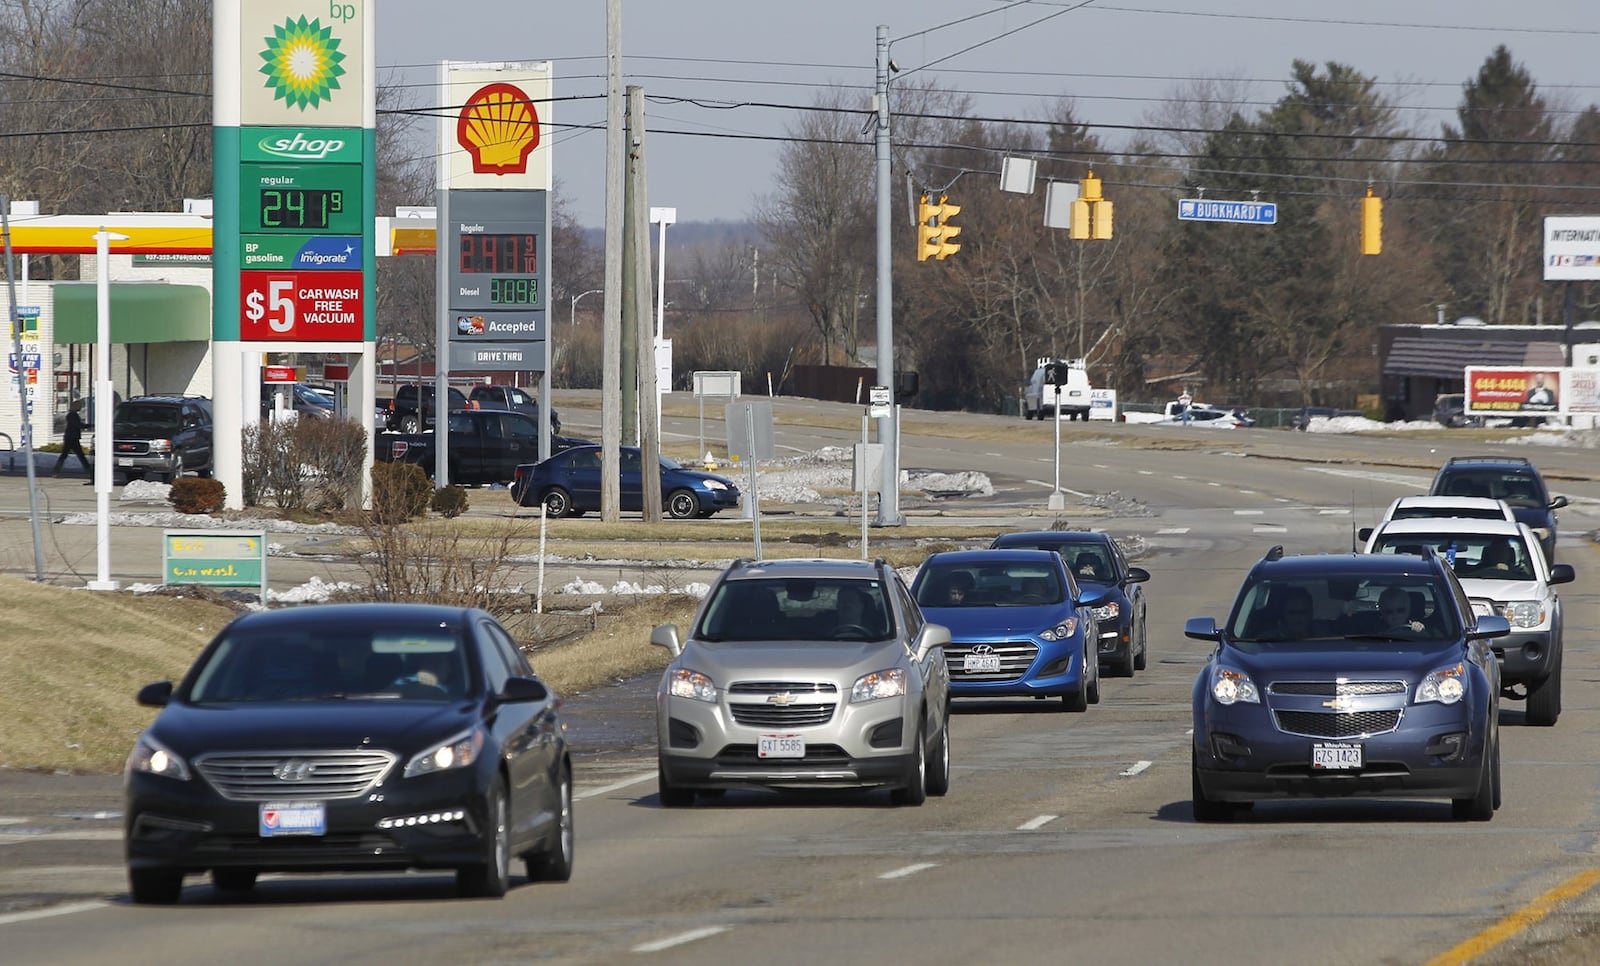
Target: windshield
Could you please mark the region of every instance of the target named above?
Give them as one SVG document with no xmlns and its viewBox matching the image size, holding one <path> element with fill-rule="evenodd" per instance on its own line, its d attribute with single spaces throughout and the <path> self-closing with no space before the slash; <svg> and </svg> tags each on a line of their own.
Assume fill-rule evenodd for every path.
<svg viewBox="0 0 1600 966">
<path fill-rule="evenodd" d="M 1512 507 L 1546 507 L 1547 501 L 1540 482 L 1528 473 L 1502 470 L 1462 470 L 1450 473 L 1437 491 L 1438 495 L 1487 497 L 1503 500 Z"/>
<path fill-rule="evenodd" d="M 114 421 L 115 431 L 176 431 L 179 425 L 180 408 L 176 405 L 151 403 L 130 403 L 123 403 L 116 411 Z"/>
<path fill-rule="evenodd" d="M 458 629 L 438 625 L 339 627 L 245 628 L 228 632 L 194 675 L 187 700 L 197 703 L 253 703 L 347 698 L 420 700 L 441 702 L 458 699 L 469 693 L 464 646 Z"/>
<path fill-rule="evenodd" d="M 1529 549 L 1521 536 L 1437 533 L 1384 533 L 1374 545 L 1373 552 L 1383 554 L 1422 554 L 1425 547 L 1432 546 L 1461 578 L 1493 579 L 1526 581 L 1537 579 Z"/>
<path fill-rule="evenodd" d="M 815 578 L 772 577 L 722 581 L 706 606 L 694 637 L 707 642 L 866 640 L 883 640 L 895 635 L 894 617 L 878 581 L 854 578 Z"/>
<path fill-rule="evenodd" d="M 932 566 L 919 577 L 916 589 L 917 603 L 924 608 L 1031 606 L 1062 603 L 1065 599 L 1065 591 L 1058 572 L 1053 568 L 1036 563 L 1013 563 L 997 565 Z"/>
<path fill-rule="evenodd" d="M 1373 578 L 1357 575 L 1323 575 L 1285 580 L 1260 580 L 1243 587 L 1227 629 L 1235 642 L 1280 643 L 1326 640 L 1446 640 L 1458 637 L 1461 632 L 1446 584 L 1429 576 L 1398 575 Z"/>
</svg>

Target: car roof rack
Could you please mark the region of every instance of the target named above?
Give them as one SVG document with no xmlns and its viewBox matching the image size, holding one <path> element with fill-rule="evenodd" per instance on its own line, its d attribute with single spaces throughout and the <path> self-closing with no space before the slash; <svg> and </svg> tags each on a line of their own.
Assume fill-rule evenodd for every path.
<svg viewBox="0 0 1600 966">
<path fill-rule="evenodd" d="M 1481 456 L 1453 456 L 1446 461 L 1446 465 L 1461 463 L 1499 463 L 1519 465 L 1531 465 L 1531 461 L 1527 457 L 1517 456 L 1483 455 Z"/>
</svg>

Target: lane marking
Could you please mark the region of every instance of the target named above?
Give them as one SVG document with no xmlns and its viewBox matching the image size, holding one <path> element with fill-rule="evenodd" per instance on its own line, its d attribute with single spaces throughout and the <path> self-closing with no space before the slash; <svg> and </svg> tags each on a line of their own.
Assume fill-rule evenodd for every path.
<svg viewBox="0 0 1600 966">
<path fill-rule="evenodd" d="M 1291 502 L 1289 498 L 1279 497 L 1275 497 L 1274 500 L 1279 503 L 1286 503 Z"/>
<path fill-rule="evenodd" d="M 1189 478 L 1184 475 L 1174 475 L 1173 479 L 1180 480 L 1186 480 Z"/>
<path fill-rule="evenodd" d="M 1288 529 L 1285 525 L 1260 524 L 1253 527 L 1251 532 L 1264 534 L 1269 533 L 1286 533 Z"/>
<path fill-rule="evenodd" d="M 930 869 L 937 867 L 938 863 L 924 862 L 910 865 L 878 875 L 879 879 L 888 880 L 902 878 Z"/>
<path fill-rule="evenodd" d="M 1189 527 L 1174 527 L 1160 529 L 1156 531 L 1157 535 L 1179 535 L 1186 534 L 1191 531 Z"/>
<path fill-rule="evenodd" d="M 696 929 L 659 940 L 638 945 L 632 948 L 631 953 L 648 953 L 659 952 L 673 947 L 713 936 L 728 931 L 729 927 L 725 926 L 712 926 Z"/>
<path fill-rule="evenodd" d="M 1242 489 L 1237 492 L 1242 494 L 1251 495 L 1255 495 L 1257 491 L 1246 489 Z"/>
<path fill-rule="evenodd" d="M 1056 815 L 1039 815 L 1018 826 L 1016 830 L 1021 831 L 1029 831 L 1036 830 L 1060 817 Z"/>
<path fill-rule="evenodd" d="M 1265 510 L 1258 509 L 1235 509 L 1233 512 L 1234 515 L 1263 515 Z"/>
<path fill-rule="evenodd" d="M 1600 869 L 1591 869 L 1574 876 L 1493 925 L 1437 957 L 1428 961 L 1427 966 L 1460 966 L 1480 956 L 1543 919 L 1559 904 L 1587 892 L 1600 880 Z"/>
<path fill-rule="evenodd" d="M 1221 486 L 1220 482 L 1211 481 L 1207 483 L 1208 486 L 1217 487 Z"/>
<path fill-rule="evenodd" d="M 1153 475 L 1153 471 L 1141 469 L 1137 471 L 1139 475 Z"/>
<path fill-rule="evenodd" d="M 0 915 L 0 926 L 29 921 L 83 912 L 106 907 L 107 903 L 99 901 L 76 903 L 22 912 Z"/>
<path fill-rule="evenodd" d="M 1347 508 L 1325 508 L 1318 511 L 1320 515 L 1350 515 L 1351 511 Z"/>
<path fill-rule="evenodd" d="M 1152 766 L 1154 762 L 1147 760 L 1141 760 L 1119 774 L 1123 777 L 1132 777 L 1141 773 Z"/>
<path fill-rule="evenodd" d="M 574 794 L 572 798 L 576 801 L 598 796 L 626 788 L 644 781 L 658 778 L 657 773 L 651 772 L 645 772 L 612 784 Z"/>
</svg>

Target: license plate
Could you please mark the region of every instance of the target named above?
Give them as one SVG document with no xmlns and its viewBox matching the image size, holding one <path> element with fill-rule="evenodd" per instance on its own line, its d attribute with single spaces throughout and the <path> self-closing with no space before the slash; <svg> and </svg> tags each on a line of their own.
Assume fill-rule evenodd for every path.
<svg viewBox="0 0 1600 966">
<path fill-rule="evenodd" d="M 963 671 L 967 673 L 982 672 L 997 672 L 1001 670 L 1000 656 L 996 654 L 969 654 L 964 655 L 963 664 Z"/>
<path fill-rule="evenodd" d="M 292 836 L 320 836 L 326 834 L 326 822 L 325 805 L 321 802 L 270 802 L 261 804 L 259 811 L 259 833 L 261 837 Z"/>
<path fill-rule="evenodd" d="M 1363 749 L 1361 745 L 1352 743 L 1314 743 L 1312 749 L 1312 768 L 1318 770 L 1345 770 L 1360 769 L 1363 765 Z"/>
<path fill-rule="evenodd" d="M 115 465 L 122 467 L 131 467 L 134 461 L 130 458 L 118 458 Z"/>
<path fill-rule="evenodd" d="M 803 736 L 796 734 L 765 734 L 758 737 L 758 757 L 763 759 L 768 758 L 805 758 L 805 742 Z"/>
</svg>

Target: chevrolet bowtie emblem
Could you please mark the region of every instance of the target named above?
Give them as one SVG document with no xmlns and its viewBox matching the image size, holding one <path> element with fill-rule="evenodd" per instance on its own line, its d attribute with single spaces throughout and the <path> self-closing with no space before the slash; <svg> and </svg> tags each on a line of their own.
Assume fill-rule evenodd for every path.
<svg viewBox="0 0 1600 966">
<path fill-rule="evenodd" d="M 798 699 L 791 693 L 785 692 L 783 693 L 770 695 L 767 699 L 767 703 L 779 706 L 787 706 L 794 703 Z"/>
<path fill-rule="evenodd" d="M 1331 700 L 1322 702 L 1322 706 L 1337 711 L 1345 711 L 1350 710 L 1354 703 L 1344 696 L 1340 696 Z"/>
</svg>

